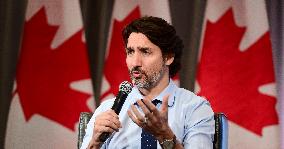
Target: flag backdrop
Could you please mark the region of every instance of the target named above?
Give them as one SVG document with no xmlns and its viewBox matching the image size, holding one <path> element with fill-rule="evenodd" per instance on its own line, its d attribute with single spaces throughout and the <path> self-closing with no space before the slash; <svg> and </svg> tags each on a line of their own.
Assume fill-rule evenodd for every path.
<svg viewBox="0 0 284 149">
<path fill-rule="evenodd" d="M 204 96 L 209 100 L 213 108 L 214 112 L 222 112 L 226 114 L 229 120 L 229 149 L 250 149 L 254 148 L 263 149 L 275 149 L 279 148 L 279 120 L 276 106 L 278 102 L 276 98 L 275 83 L 275 76 L 272 55 L 272 50 L 266 10 L 265 1 L 255 1 L 243 0 L 239 1 L 215 0 L 208 0 L 205 14 L 202 46 L 199 57 L 197 76 L 197 85 L 196 89 L 199 95 Z"/>
<path fill-rule="evenodd" d="M 140 0 L 125 1 L 121 0 L 98 1 L 88 0 L 81 0 L 85 25 L 87 31 L 86 35 L 91 59 L 92 76 L 94 81 L 96 96 L 103 100 L 114 96 L 117 92 L 119 83 L 124 80 L 129 80 L 125 60 L 124 49 L 121 36 L 121 28 L 133 19 L 146 15 L 159 16 L 172 23 L 183 40 L 185 45 L 182 71 L 180 73 L 181 87 L 192 89 L 198 51 L 200 47 L 196 87 L 196 91 L 201 95 L 206 97 L 211 103 L 215 112 L 223 112 L 229 117 L 229 149 L 240 148 L 248 149 L 252 148 L 269 149 L 279 148 L 279 119 L 277 107 L 281 98 L 276 99 L 275 88 L 275 82 L 271 52 L 270 35 L 268 31 L 267 16 L 265 9 L 264 1 L 252 2 L 248 1 L 207 0 L 206 12 L 204 10 L 206 0 L 181 0 L 177 1 L 157 0 L 144 1 Z M 80 111 L 92 111 L 94 106 L 92 88 L 83 35 L 81 14 L 78 0 L 47 1 L 29 0 L 27 9 L 22 43 L 20 51 L 14 88 L 7 126 L 5 148 L 9 149 L 20 148 L 76 148 L 77 136 L 77 122 Z M 271 13 L 269 18 L 277 18 L 272 21 L 272 30 L 277 40 L 273 46 L 283 45 L 281 38 L 276 35 L 280 33 L 278 13 Z M 275 49 L 281 52 L 275 56 L 279 65 L 275 68 L 279 73 L 279 80 L 283 80 L 283 57 L 282 46 Z M 198 45 L 204 11 L 204 16 L 202 39 L 200 46 Z M 275 11 L 278 5 L 271 1 L 271 10 Z M 0 96 L 1 102 L 8 103 L 11 101 L 5 99 Z M 283 82 L 282 87 L 278 84 L 278 91 L 283 93 Z M 283 100 L 278 112 L 283 113 Z M 0 33 L 1 38 L 10 36 Z M 1 119 L 1 126 L 7 121 Z M 5 133 L 1 131 L 1 139 Z M 106 36 L 109 40 L 104 40 Z M 110 18 L 108 14 L 112 14 Z"/>
<path fill-rule="evenodd" d="M 77 131 L 79 115 L 82 111 L 90 112 L 94 107 L 88 60 L 82 25 L 81 13 L 78 0 L 47 1 L 30 0 L 28 3 L 21 49 L 17 67 L 16 77 L 7 125 L 5 149 L 26 148 L 76 148 L 77 140 Z"/>
</svg>

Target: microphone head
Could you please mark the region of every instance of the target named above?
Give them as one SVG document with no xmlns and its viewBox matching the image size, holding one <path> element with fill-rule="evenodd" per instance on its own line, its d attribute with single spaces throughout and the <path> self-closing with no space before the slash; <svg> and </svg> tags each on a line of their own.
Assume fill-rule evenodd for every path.
<svg viewBox="0 0 284 149">
<path fill-rule="evenodd" d="M 132 84 L 127 81 L 123 81 L 119 86 L 119 91 L 126 92 L 124 93 L 129 94 L 132 90 L 132 86 L 133 88 Z"/>
</svg>

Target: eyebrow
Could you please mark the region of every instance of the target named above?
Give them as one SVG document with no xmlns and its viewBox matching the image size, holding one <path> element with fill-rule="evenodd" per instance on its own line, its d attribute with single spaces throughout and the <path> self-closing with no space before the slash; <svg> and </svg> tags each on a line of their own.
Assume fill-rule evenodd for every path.
<svg viewBox="0 0 284 149">
<path fill-rule="evenodd" d="M 152 48 L 146 47 L 139 47 L 137 48 L 141 51 L 150 50 Z"/>
<path fill-rule="evenodd" d="M 126 51 L 133 50 L 133 48 L 131 47 L 126 47 L 125 49 Z"/>
<path fill-rule="evenodd" d="M 137 46 L 137 49 L 142 50 L 150 50 L 152 48 L 147 47 L 143 47 L 139 46 L 138 48 Z M 127 47 L 124 49 L 129 50 L 133 50 L 135 48 L 131 47 Z"/>
</svg>

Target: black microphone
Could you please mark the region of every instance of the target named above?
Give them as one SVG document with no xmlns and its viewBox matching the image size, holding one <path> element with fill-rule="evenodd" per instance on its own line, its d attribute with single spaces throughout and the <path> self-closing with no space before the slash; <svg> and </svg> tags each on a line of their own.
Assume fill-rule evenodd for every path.
<svg viewBox="0 0 284 149">
<path fill-rule="evenodd" d="M 111 109 L 114 110 L 117 115 L 119 115 L 119 113 L 128 95 L 132 90 L 132 84 L 127 81 L 123 81 L 120 85 L 119 87 L 119 91 L 117 95 L 113 105 Z M 104 132 L 99 136 L 99 140 L 102 142 L 105 142 L 106 140 L 110 135 L 110 133 L 108 132 Z"/>
</svg>

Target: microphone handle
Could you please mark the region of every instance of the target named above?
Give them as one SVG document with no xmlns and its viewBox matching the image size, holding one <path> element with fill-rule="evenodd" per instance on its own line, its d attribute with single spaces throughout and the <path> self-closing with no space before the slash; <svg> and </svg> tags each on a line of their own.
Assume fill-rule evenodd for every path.
<svg viewBox="0 0 284 149">
<path fill-rule="evenodd" d="M 105 142 L 110 135 L 110 133 L 108 132 L 103 132 L 99 137 L 100 142 Z"/>
<path fill-rule="evenodd" d="M 120 91 L 117 96 L 111 109 L 115 111 L 115 113 L 119 115 L 119 113 L 128 95 L 126 92 L 124 92 Z M 108 132 L 104 132 L 99 136 L 99 140 L 102 142 L 105 142 L 110 135 L 110 133 Z"/>
</svg>

